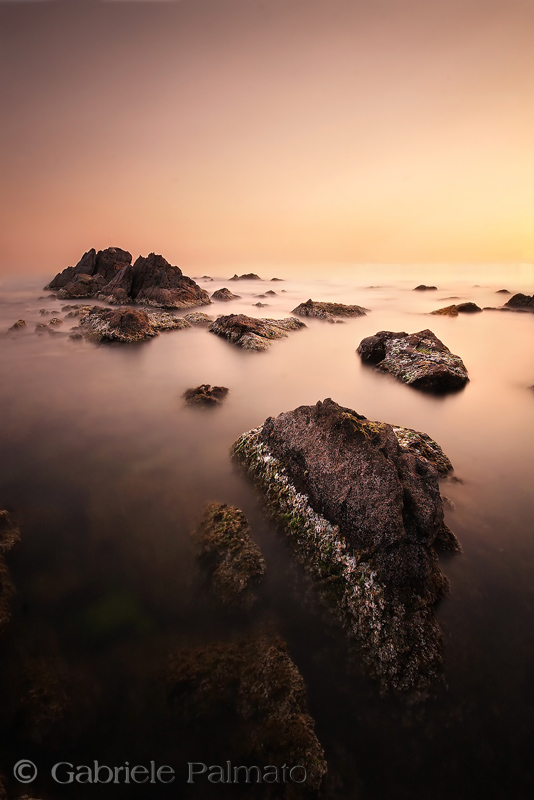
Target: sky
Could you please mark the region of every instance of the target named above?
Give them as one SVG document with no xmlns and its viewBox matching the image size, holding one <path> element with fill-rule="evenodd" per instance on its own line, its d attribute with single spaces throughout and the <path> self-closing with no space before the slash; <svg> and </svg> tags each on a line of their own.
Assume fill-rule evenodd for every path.
<svg viewBox="0 0 534 800">
<path fill-rule="evenodd" d="M 88 248 L 121 247 L 136 255 L 157 251 L 190 274 L 220 265 L 336 263 L 534 261 L 534 3 L 530 0 L 0 0 L 0 71 L 2 106 L 0 133 L 0 274 L 53 273 L 77 261 Z"/>
</svg>

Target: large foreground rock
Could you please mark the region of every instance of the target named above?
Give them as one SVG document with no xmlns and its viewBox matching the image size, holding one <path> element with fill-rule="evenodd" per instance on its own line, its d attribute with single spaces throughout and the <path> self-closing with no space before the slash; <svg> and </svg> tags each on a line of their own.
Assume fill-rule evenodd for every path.
<svg viewBox="0 0 534 800">
<path fill-rule="evenodd" d="M 127 307 L 123 308 L 112 309 L 95 306 L 81 313 L 80 326 L 77 331 L 90 340 L 96 342 L 116 342 L 129 343 L 141 341 L 158 335 L 160 331 L 165 330 L 190 328 L 189 322 L 182 318 L 174 316 L 164 311 L 131 309 Z"/>
<path fill-rule="evenodd" d="M 221 316 L 210 326 L 209 330 L 214 333 L 245 349 L 256 350 L 267 350 L 272 340 L 286 337 L 288 331 L 293 331 L 305 327 L 305 323 L 294 318 L 288 318 L 279 320 L 262 318 L 258 319 L 241 314 L 231 314 L 227 316 Z"/>
<path fill-rule="evenodd" d="M 437 470 L 428 459 L 401 445 L 391 424 L 372 422 L 328 399 L 313 406 L 303 406 L 265 421 L 263 425 L 242 435 L 233 446 L 233 453 L 262 491 L 268 510 L 289 534 L 299 555 L 318 582 L 322 596 L 336 610 L 349 633 L 355 637 L 372 674 L 379 679 L 383 688 L 422 689 L 438 674 L 442 659 L 442 636 L 431 609 L 448 588 L 448 582 L 439 568 L 435 548 L 460 549 L 457 540 L 445 524 Z"/>
<path fill-rule="evenodd" d="M 250 527 L 242 511 L 235 507 L 222 503 L 211 503 L 206 506 L 203 517 L 194 534 L 198 547 L 198 555 L 215 593 L 223 603 L 229 606 L 245 608 L 249 607 L 257 600 L 256 589 L 263 579 L 266 569 L 265 562 L 258 547 L 252 538 Z"/>
<path fill-rule="evenodd" d="M 459 389 L 469 380 L 467 370 L 461 358 L 450 351 L 432 331 L 426 329 L 416 333 L 381 331 L 374 335 L 363 339 L 356 350 L 364 363 L 374 365 L 379 370 L 389 373 L 401 381 L 415 388 L 442 393 Z"/>
<path fill-rule="evenodd" d="M 346 305 L 339 303 L 314 301 L 310 299 L 309 300 L 297 306 L 291 313 L 301 316 L 314 317 L 334 322 L 336 317 L 354 317 L 366 315 L 368 309 L 355 305 Z"/>
<path fill-rule="evenodd" d="M 186 737 L 195 746 L 198 740 L 202 743 L 203 762 L 209 764 L 258 765 L 262 773 L 267 764 L 280 770 L 285 763 L 289 769 L 297 765 L 304 769 L 294 773 L 299 782 L 306 775 L 304 783 L 272 782 L 274 771 L 270 772 L 271 783 L 257 784 L 256 773 L 252 771 L 249 798 L 295 798 L 316 797 L 327 769 L 324 752 L 315 734 L 313 718 L 308 714 L 305 685 L 299 671 L 291 659 L 284 641 L 276 635 L 261 633 L 233 642 L 224 642 L 180 650 L 171 657 L 168 675 L 168 697 Z M 197 783 L 209 786 L 207 776 L 199 776 Z M 246 781 L 241 771 L 241 784 Z"/>
<path fill-rule="evenodd" d="M 140 303 L 160 307 L 186 308 L 210 303 L 209 295 L 190 278 L 184 275 L 179 267 L 169 264 L 163 256 L 152 253 L 147 257 L 140 256 L 132 266 L 132 254 L 119 248 L 111 248 L 97 252 L 93 248 L 85 254 L 75 267 L 68 267 L 59 273 L 44 289 L 58 289 L 58 298 L 98 297 L 113 304 Z"/>
</svg>

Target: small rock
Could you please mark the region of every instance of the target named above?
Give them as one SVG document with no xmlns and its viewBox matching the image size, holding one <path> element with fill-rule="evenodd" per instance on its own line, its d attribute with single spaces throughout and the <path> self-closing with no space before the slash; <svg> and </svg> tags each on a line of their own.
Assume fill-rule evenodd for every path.
<svg viewBox="0 0 534 800">
<path fill-rule="evenodd" d="M 187 389 L 183 396 L 186 401 L 189 405 L 197 405 L 207 406 L 220 405 L 227 395 L 230 390 L 225 387 L 208 385 L 204 384 L 192 389 Z"/>
<path fill-rule="evenodd" d="M 414 291 L 430 291 L 437 290 L 437 286 L 430 286 L 422 284 L 417 286 L 414 289 Z"/>
<path fill-rule="evenodd" d="M 243 280 L 261 280 L 261 278 L 257 275 L 253 273 L 246 273 L 248 274 L 243 274 L 239 277 L 236 273 L 232 278 L 228 279 L 234 281 Z"/>
<path fill-rule="evenodd" d="M 266 350 L 274 339 L 282 338 L 287 336 L 287 332 L 306 327 L 304 323 L 294 318 L 288 318 L 279 320 L 273 319 L 261 319 L 252 318 L 242 314 L 233 314 L 219 317 L 209 328 L 210 332 L 223 337 L 240 347 L 257 351 Z"/>
<path fill-rule="evenodd" d="M 504 289 L 498 290 L 497 289 L 496 293 L 505 294 L 510 294 L 512 293 L 508 290 L 503 288 Z"/>
<path fill-rule="evenodd" d="M 53 326 L 63 325 L 63 320 L 59 319 L 61 318 L 54 317 L 49 321 L 48 325 Z"/>
<path fill-rule="evenodd" d="M 466 302 L 456 305 L 452 305 L 430 312 L 431 314 L 436 315 L 455 317 L 460 313 L 474 313 L 483 311 L 478 305 L 473 302 Z"/>
<path fill-rule="evenodd" d="M 221 301 L 229 301 L 233 300 L 240 299 L 240 296 L 233 294 L 229 289 L 225 288 L 220 288 L 222 289 L 217 290 L 212 294 L 211 299 Z"/>
<path fill-rule="evenodd" d="M 265 294 L 267 295 L 276 296 L 276 292 L 273 290 L 267 290 Z"/>
<path fill-rule="evenodd" d="M 254 304 L 251 304 L 255 307 L 263 308 L 268 306 L 269 305 L 261 302 L 258 302 Z"/>
<path fill-rule="evenodd" d="M 8 331 L 12 331 L 19 330 L 25 327 L 26 327 L 26 323 L 24 319 L 18 319 L 8 330 Z"/>
</svg>

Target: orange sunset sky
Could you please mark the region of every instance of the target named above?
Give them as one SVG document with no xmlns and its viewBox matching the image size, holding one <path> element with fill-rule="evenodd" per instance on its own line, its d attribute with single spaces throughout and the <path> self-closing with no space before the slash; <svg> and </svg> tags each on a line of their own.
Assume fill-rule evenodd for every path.
<svg viewBox="0 0 534 800">
<path fill-rule="evenodd" d="M 117 245 L 137 255 L 156 250 L 191 274 L 214 265 L 273 263 L 534 261 L 534 2 L 528 0 L 99 0 L 0 0 L 0 51 L 2 88 L 0 273 L 53 273 L 76 261 L 86 249 Z"/>
</svg>

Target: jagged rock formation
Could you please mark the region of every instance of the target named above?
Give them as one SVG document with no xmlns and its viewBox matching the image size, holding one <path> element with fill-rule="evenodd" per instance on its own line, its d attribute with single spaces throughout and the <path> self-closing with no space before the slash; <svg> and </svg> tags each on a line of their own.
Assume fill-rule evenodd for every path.
<svg viewBox="0 0 534 800">
<path fill-rule="evenodd" d="M 58 289 L 57 297 L 62 298 L 95 297 L 113 304 L 141 303 L 161 307 L 186 308 L 210 303 L 209 295 L 190 278 L 184 275 L 179 267 L 170 265 L 162 256 L 152 253 L 147 257 L 140 256 L 132 266 L 132 254 L 119 248 L 111 247 L 97 253 L 94 249 L 87 251 L 75 267 L 68 267 L 56 276 L 44 289 Z"/>
<path fill-rule="evenodd" d="M 235 273 L 229 280 L 235 281 L 242 280 L 261 280 L 260 276 L 256 274 L 252 273 L 247 273 L 239 276 Z"/>
<path fill-rule="evenodd" d="M 452 305 L 430 312 L 431 314 L 436 315 L 448 316 L 453 317 L 457 317 L 459 313 L 472 313 L 481 312 L 482 310 L 478 305 L 473 302 L 466 302 L 458 304 Z"/>
<path fill-rule="evenodd" d="M 333 322 L 336 317 L 349 317 L 364 316 L 370 310 L 356 305 L 345 305 L 340 303 L 326 302 L 320 302 L 309 299 L 305 302 L 297 306 L 291 313 L 301 316 L 311 317 L 315 317 Z"/>
<path fill-rule="evenodd" d="M 267 509 L 290 535 L 297 553 L 317 581 L 323 598 L 335 609 L 349 633 L 358 641 L 364 659 L 384 689 L 423 689 L 438 674 L 442 660 L 442 636 L 431 609 L 449 587 L 439 567 L 435 548 L 460 549 L 457 540 L 445 524 L 436 467 L 412 448 L 402 447 L 392 425 L 372 421 L 328 399 L 313 406 L 303 406 L 265 421 L 263 425 L 242 435 L 233 445 L 232 454 L 261 489 Z"/>
<path fill-rule="evenodd" d="M 229 390 L 225 387 L 204 384 L 195 388 L 189 389 L 185 391 L 183 397 L 188 405 L 207 406 L 220 405 L 227 395 Z"/>
<path fill-rule="evenodd" d="M 271 319 L 261 319 L 252 318 L 242 314 L 233 314 L 220 317 L 208 328 L 211 332 L 223 337 L 240 347 L 252 350 L 267 350 L 272 340 L 287 337 L 287 332 L 306 327 L 304 323 L 293 318 L 288 318 L 279 320 Z"/>
<path fill-rule="evenodd" d="M 242 511 L 235 507 L 222 503 L 210 503 L 206 507 L 201 521 L 194 534 L 198 547 L 198 557 L 208 576 L 211 587 L 217 596 L 225 605 L 243 608 L 249 608 L 257 600 L 256 589 L 263 579 L 266 571 L 265 561 L 258 547 L 252 538 L 250 527 Z"/>
<path fill-rule="evenodd" d="M 416 333 L 382 331 L 361 341 L 357 351 L 364 363 L 375 366 L 378 370 L 389 373 L 401 381 L 415 388 L 436 392 L 454 391 L 464 386 L 469 379 L 467 371 L 460 357 L 453 354 L 432 331 L 426 329 Z"/>
</svg>

